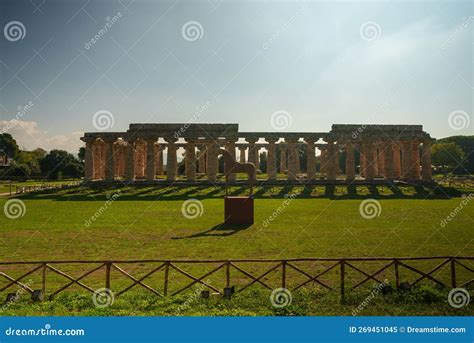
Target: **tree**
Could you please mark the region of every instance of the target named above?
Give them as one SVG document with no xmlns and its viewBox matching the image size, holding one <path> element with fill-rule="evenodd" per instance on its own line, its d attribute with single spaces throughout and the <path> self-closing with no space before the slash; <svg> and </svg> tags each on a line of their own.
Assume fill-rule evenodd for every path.
<svg viewBox="0 0 474 343">
<path fill-rule="evenodd" d="M 65 151 L 61 150 L 53 150 L 48 154 L 44 158 L 40 160 L 41 171 L 45 177 L 53 179 L 58 179 L 59 177 L 74 178 L 82 176 L 83 167 L 81 163 L 71 154 Z"/>
<path fill-rule="evenodd" d="M 454 143 L 437 143 L 432 145 L 431 151 L 432 157 L 432 164 L 439 168 L 439 169 L 451 172 L 455 169 L 462 165 L 463 161 L 465 155 L 462 149 Z"/>
<path fill-rule="evenodd" d="M 5 173 L 5 176 L 9 178 L 10 177 L 26 179 L 30 176 L 31 172 L 30 168 L 25 164 L 20 164 L 15 161 L 8 167 L 8 168 Z"/>
<path fill-rule="evenodd" d="M 81 147 L 79 148 L 78 157 L 79 161 L 83 162 L 85 159 L 85 147 Z"/>
<path fill-rule="evenodd" d="M 7 133 L 2 133 L 4 134 L 0 134 L 0 149 L 4 151 L 7 155 L 9 157 L 15 159 L 17 156 L 20 150 L 18 145 L 16 141 L 11 135 Z"/>
<path fill-rule="evenodd" d="M 31 174 L 40 174 L 41 172 L 38 155 L 33 151 L 20 151 L 17 156 L 16 161 L 19 165 L 20 164 L 27 166 L 30 171 Z"/>
<path fill-rule="evenodd" d="M 463 160 L 462 167 L 455 168 L 458 173 L 474 173 L 474 136 L 453 136 L 440 139 L 435 143 L 454 143 L 462 149 L 465 155 Z"/>
</svg>

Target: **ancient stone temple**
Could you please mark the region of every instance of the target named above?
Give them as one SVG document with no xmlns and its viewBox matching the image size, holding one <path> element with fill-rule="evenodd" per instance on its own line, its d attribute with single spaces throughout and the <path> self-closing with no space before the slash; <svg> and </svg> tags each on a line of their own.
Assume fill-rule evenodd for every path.
<svg viewBox="0 0 474 343">
<path fill-rule="evenodd" d="M 400 180 L 412 182 L 431 182 L 431 161 L 430 148 L 432 140 L 420 125 L 332 125 L 331 132 L 239 132 L 237 124 L 131 124 L 127 132 L 97 132 L 85 133 L 81 140 L 85 142 L 85 181 L 103 180 L 110 181 L 114 180 L 160 182 L 164 178 L 169 181 L 182 180 L 194 182 L 200 180 L 217 181 L 219 150 L 226 149 L 240 162 L 251 162 L 260 167 L 259 157 L 261 152 L 266 152 L 266 177 L 268 181 L 283 180 L 298 182 L 298 180 L 318 180 L 330 182 L 360 180 L 370 181 L 377 180 Z M 184 175 L 178 177 L 178 150 L 184 156 Z M 340 159 L 340 154 L 344 154 L 345 159 Z M 305 164 L 305 171 L 300 167 Z"/>
</svg>

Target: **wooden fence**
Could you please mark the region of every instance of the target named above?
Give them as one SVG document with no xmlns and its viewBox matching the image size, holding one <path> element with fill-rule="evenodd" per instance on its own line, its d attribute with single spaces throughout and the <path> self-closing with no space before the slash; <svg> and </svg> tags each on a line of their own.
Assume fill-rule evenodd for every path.
<svg viewBox="0 0 474 343">
<path fill-rule="evenodd" d="M 29 185 L 21 186 L 10 184 L 10 195 L 12 195 L 13 193 L 13 186 L 14 188 L 14 194 L 19 194 L 28 193 L 37 191 L 50 190 L 58 190 L 65 189 L 76 186 L 80 185 L 80 182 L 69 182 L 71 183 L 51 184 L 45 184 Z"/>
<path fill-rule="evenodd" d="M 138 285 L 157 296 L 171 296 L 179 294 L 199 283 L 203 288 L 220 295 L 231 289 L 237 293 L 242 292 L 255 285 L 271 290 L 280 287 L 294 291 L 310 285 L 316 285 L 329 291 L 339 291 L 341 301 L 344 300 L 346 290 L 352 290 L 370 282 L 381 284 L 380 274 L 389 275 L 395 287 L 409 288 L 423 281 L 429 280 L 442 287 L 468 287 L 474 283 L 472 263 L 474 257 L 437 256 L 437 257 L 391 258 L 384 257 L 376 258 L 342 258 L 338 259 L 326 258 L 290 259 L 281 260 L 269 259 L 205 260 L 126 260 L 104 261 L 84 261 L 78 260 L 66 261 L 0 262 L 0 277 L 7 280 L 6 285 L 1 286 L 0 293 L 14 286 L 32 294 L 35 290 L 22 280 L 36 273 L 40 275 L 41 289 L 36 290 L 50 299 L 72 286 L 76 285 L 94 294 L 95 289 L 85 284 L 83 280 L 94 273 L 99 272 L 102 285 L 113 292 L 115 296 L 120 296 Z M 47 283 L 49 272 L 68 280 L 59 289 L 48 291 Z M 131 264 L 146 266 L 156 264 L 140 277 L 133 276 L 130 271 L 126 271 L 123 266 Z M 77 278 L 58 268 L 66 265 L 80 265 L 89 269 Z M 159 272 L 163 273 L 162 286 L 159 290 L 148 285 L 144 281 Z M 111 275 L 113 271 L 121 277 L 129 279 L 133 282 L 122 289 L 112 283 Z M 171 272 L 178 274 L 189 282 L 173 291 L 169 287 L 176 279 L 170 276 Z M 416 262 L 439 262 L 426 272 L 412 265 Z M 196 276 L 182 266 L 200 267 L 213 268 Z M 222 274 L 217 280 L 219 285 L 209 283 L 206 279 L 218 273 Z M 377 270 L 367 271 L 361 265 L 379 263 Z M 6 274 L 20 269 L 24 270 L 26 266 L 28 271 L 16 277 Z M 322 277 L 332 271 L 338 275 L 329 282 Z M 347 276 L 351 272 L 360 276 L 359 280 L 350 282 Z M 408 271 L 412 274 L 411 280 L 402 278 L 401 270 Z M 448 282 L 434 275 L 442 270 L 446 273 Z M 263 268 L 257 276 L 249 268 L 259 266 Z M 462 283 L 456 275 L 462 268 L 464 279 L 469 278 Z M 277 283 L 271 286 L 267 277 L 272 273 L 277 276 L 272 280 Z M 241 281 L 235 284 L 237 278 Z M 92 269 L 88 267 L 95 265 Z M 309 263 L 312 267 L 308 268 Z"/>
</svg>

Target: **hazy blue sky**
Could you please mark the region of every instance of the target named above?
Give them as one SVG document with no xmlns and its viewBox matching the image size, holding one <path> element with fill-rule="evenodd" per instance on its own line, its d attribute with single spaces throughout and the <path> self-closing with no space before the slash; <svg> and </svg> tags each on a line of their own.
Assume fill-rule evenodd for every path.
<svg viewBox="0 0 474 343">
<path fill-rule="evenodd" d="M 0 1 L 1 35 L 0 40 L 0 125 L 13 134 L 25 148 L 56 147 L 74 151 L 82 144 L 77 138 L 85 131 L 96 131 L 92 117 L 99 110 L 111 111 L 115 123 L 108 131 L 123 131 L 132 122 L 210 122 L 239 123 L 241 131 L 275 131 L 271 124 L 272 112 L 286 110 L 292 119 L 286 131 L 329 131 L 332 123 L 420 124 L 435 137 L 473 133 L 473 35 L 474 17 L 472 1 L 346 2 L 206 1 L 115 1 L 59 0 Z M 21 40 L 5 28 L 12 21 L 19 21 L 26 28 Z M 454 129 L 448 118 L 453 111 L 462 111 L 464 123 L 459 131 Z M 197 37 L 183 29 L 189 21 L 197 30 Z M 113 20 L 104 34 L 98 32 Z M 18 115 L 18 107 L 30 106 Z M 100 38 L 93 44 L 90 40 L 99 34 Z M 205 104 L 205 110 L 195 114 Z"/>
</svg>

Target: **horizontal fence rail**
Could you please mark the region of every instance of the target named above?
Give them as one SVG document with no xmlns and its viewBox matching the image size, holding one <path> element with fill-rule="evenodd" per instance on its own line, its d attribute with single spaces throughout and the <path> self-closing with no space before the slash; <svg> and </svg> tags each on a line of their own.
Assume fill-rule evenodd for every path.
<svg viewBox="0 0 474 343">
<path fill-rule="evenodd" d="M 474 257 L 443 256 L 394 258 L 386 257 L 344 258 L 250 259 L 216 260 L 107 260 L 22 261 L 16 262 L 0 262 L 0 279 L 6 280 L 6 284 L 0 284 L 0 293 L 15 287 L 31 294 L 40 294 L 42 299 L 46 297 L 51 299 L 72 286 L 77 286 L 95 294 L 97 287 L 88 286 L 83 280 L 95 273 L 98 282 L 117 297 L 139 286 L 159 297 L 181 294 L 196 285 L 200 285 L 202 291 L 209 291 L 216 295 L 229 296 L 229 292 L 236 293 L 244 292 L 254 285 L 271 290 L 281 287 L 293 291 L 310 286 L 316 286 L 329 291 L 339 291 L 341 301 L 344 301 L 346 290 L 353 290 L 372 282 L 379 284 L 393 283 L 396 288 L 408 289 L 423 281 L 430 281 L 439 286 L 449 288 L 468 287 L 474 283 L 472 262 Z M 49 290 L 47 283 L 53 274 L 61 279 L 66 279 L 66 283 L 54 290 Z M 39 274 L 41 288 L 36 290 L 24 280 L 34 274 Z M 129 269 L 132 264 L 150 268 L 139 277 L 132 275 L 138 271 Z M 112 284 L 112 272 L 115 282 L 119 276 L 132 282 L 124 287 Z M 160 286 L 151 286 L 144 282 L 161 273 Z M 74 277 L 64 268 L 73 266 L 83 274 Z M 415 263 L 437 263 L 426 271 Z M 443 279 L 434 274 L 445 271 L 448 276 Z M 23 273 L 18 276 L 11 276 L 14 272 L 18 273 L 20 268 Z M 458 273 L 462 271 L 464 281 L 460 280 Z M 410 274 L 412 278 L 402 276 L 401 272 Z M 322 278 L 333 273 L 333 278 Z M 211 275 L 215 279 L 210 282 Z M 374 263 L 378 264 L 374 270 Z"/>
</svg>

